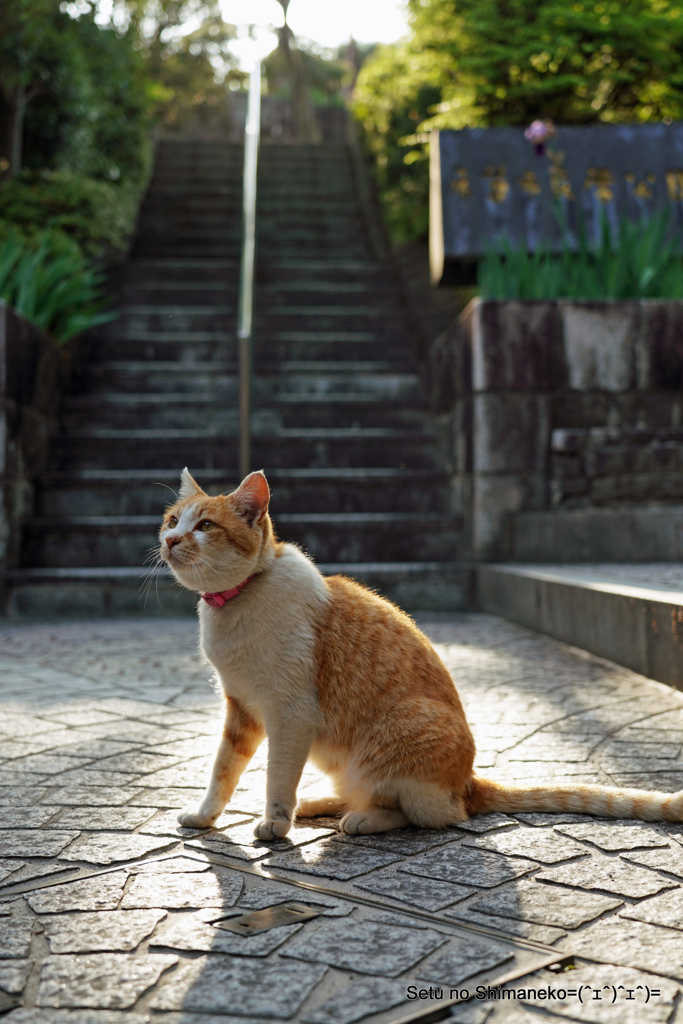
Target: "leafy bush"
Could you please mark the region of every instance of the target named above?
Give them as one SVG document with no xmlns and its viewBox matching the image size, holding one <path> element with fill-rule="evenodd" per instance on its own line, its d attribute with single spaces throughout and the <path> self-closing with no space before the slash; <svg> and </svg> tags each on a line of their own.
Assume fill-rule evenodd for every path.
<svg viewBox="0 0 683 1024">
<path fill-rule="evenodd" d="M 525 299 L 548 300 L 560 298 L 589 299 L 683 298 L 683 260 L 680 237 L 671 228 L 670 210 L 666 208 L 647 221 L 635 222 L 623 218 L 614 237 L 606 217 L 602 218 L 599 244 L 593 247 L 589 244 L 584 219 L 579 219 L 577 248 L 571 247 L 565 230 L 562 251 L 557 255 L 542 247 L 530 254 L 524 244 L 514 249 L 506 239 L 499 252 L 488 252 L 479 262 L 478 286 L 482 297 L 492 299 Z"/>
<path fill-rule="evenodd" d="M 0 297 L 38 327 L 51 334 L 60 344 L 97 325 L 114 319 L 117 314 L 101 312 L 104 300 L 102 287 L 103 275 L 93 268 L 73 241 L 59 232 L 45 231 L 28 239 L 12 231 L 0 245 Z"/>
<path fill-rule="evenodd" d="M 109 249 L 122 249 L 133 228 L 138 204 L 140 187 L 135 183 L 110 184 L 64 170 L 58 171 L 25 172 L 0 186 L 0 219 L 15 225 L 23 234 L 30 235 L 48 228 L 58 229 L 71 236 L 84 251 L 95 257 L 101 256 Z"/>
</svg>

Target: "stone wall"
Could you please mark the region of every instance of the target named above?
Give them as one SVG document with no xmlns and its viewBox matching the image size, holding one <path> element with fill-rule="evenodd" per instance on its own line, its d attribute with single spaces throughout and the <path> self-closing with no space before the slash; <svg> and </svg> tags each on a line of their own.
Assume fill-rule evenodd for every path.
<svg viewBox="0 0 683 1024">
<path fill-rule="evenodd" d="M 22 525 L 33 509 L 33 482 L 45 467 L 51 439 L 58 429 L 61 404 L 68 385 L 72 349 L 58 349 L 52 340 L 0 300 L 0 473 L 2 481 L 2 502 L 0 506 L 0 588 L 4 588 L 5 571 L 18 565 Z"/>
<path fill-rule="evenodd" d="M 469 305 L 454 326 L 432 345 L 429 370 L 433 406 L 440 430 L 443 455 L 459 502 L 471 525 L 471 555 L 479 560 L 505 557 L 511 515 L 518 511 L 542 510 L 564 506 L 654 503 L 683 500 L 683 303 L 659 301 L 576 302 L 476 301 Z"/>
</svg>

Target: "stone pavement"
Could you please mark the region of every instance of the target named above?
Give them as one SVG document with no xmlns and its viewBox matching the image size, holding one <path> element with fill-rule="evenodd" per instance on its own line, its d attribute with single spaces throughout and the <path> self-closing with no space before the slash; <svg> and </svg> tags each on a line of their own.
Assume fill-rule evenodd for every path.
<svg viewBox="0 0 683 1024">
<path fill-rule="evenodd" d="M 273 1019 L 315 1024 L 398 1021 L 436 1009 L 442 1001 L 467 993 L 473 998 L 450 1009 L 451 1019 L 471 1024 L 573 1020 L 626 1023 L 683 1021 L 683 826 L 604 821 L 569 815 L 488 815 L 444 832 L 405 830 L 369 837 L 340 836 L 334 819 L 301 822 L 288 839 L 266 844 L 252 839 L 252 823 L 264 803 L 264 749 L 259 752 L 215 830 L 184 830 L 176 826 L 176 812 L 200 797 L 221 726 L 220 702 L 198 653 L 192 620 L 137 620 L 0 627 L 0 1009 L 13 1024 L 260 1024 Z M 672 790 L 683 788 L 683 694 L 490 615 L 446 614 L 422 621 L 455 677 L 475 732 L 481 773 L 508 780 L 598 782 Z M 318 915 L 245 936 L 230 919 L 292 901 Z M 324 784 L 316 772 L 307 770 L 300 789 L 310 795 Z"/>
</svg>

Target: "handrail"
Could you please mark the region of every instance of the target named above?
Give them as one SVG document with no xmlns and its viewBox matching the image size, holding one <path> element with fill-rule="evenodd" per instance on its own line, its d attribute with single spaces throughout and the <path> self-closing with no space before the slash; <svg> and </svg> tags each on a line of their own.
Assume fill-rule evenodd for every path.
<svg viewBox="0 0 683 1024">
<path fill-rule="evenodd" d="M 237 336 L 239 344 L 239 465 L 241 480 L 249 473 L 251 461 L 251 410 L 253 343 L 253 311 L 256 232 L 256 204 L 258 153 L 260 138 L 261 94 L 261 63 L 257 59 L 250 74 L 247 114 L 245 130 L 243 182 L 243 232 L 242 237 Z"/>
</svg>

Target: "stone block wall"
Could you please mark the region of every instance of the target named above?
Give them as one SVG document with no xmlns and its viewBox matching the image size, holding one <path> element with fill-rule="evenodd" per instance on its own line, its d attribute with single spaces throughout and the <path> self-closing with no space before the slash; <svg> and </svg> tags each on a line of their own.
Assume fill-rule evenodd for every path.
<svg viewBox="0 0 683 1024">
<path fill-rule="evenodd" d="M 683 501 L 683 303 L 659 301 L 593 302 L 475 301 L 468 306 L 455 325 L 432 345 L 430 363 L 430 388 L 444 459 L 463 513 L 470 523 L 470 551 L 475 560 L 505 557 L 512 513 L 578 506 Z"/>
<path fill-rule="evenodd" d="M 6 570 L 18 565 L 22 525 L 33 509 L 33 482 L 45 467 L 51 439 L 58 429 L 61 404 L 68 385 L 72 350 L 58 349 L 51 339 L 0 301 L 0 474 L 2 482 L 2 501 L 0 505 L 0 588 L 2 588 Z"/>
</svg>

